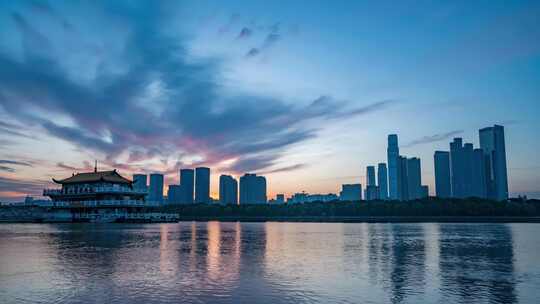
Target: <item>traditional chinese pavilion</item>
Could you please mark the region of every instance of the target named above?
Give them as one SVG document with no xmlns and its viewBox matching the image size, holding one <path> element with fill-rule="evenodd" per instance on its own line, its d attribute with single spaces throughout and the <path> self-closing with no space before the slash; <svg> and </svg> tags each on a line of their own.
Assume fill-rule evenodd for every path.
<svg viewBox="0 0 540 304">
<path fill-rule="evenodd" d="M 93 172 L 81 173 L 74 174 L 70 177 L 59 180 L 52 178 L 55 183 L 61 185 L 61 189 L 45 189 L 43 195 L 51 198 L 54 212 L 50 215 L 60 221 L 103 221 L 107 222 L 124 221 L 170 221 L 170 215 L 159 213 L 157 205 L 146 202 L 147 191 L 134 189 L 132 181 L 120 175 L 116 170 L 108 171 L 97 171 L 97 165 Z"/>
</svg>

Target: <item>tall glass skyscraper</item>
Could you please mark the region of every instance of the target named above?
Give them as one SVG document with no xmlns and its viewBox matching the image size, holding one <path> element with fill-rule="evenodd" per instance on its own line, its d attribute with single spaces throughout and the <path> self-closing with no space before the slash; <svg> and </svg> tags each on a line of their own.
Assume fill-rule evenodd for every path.
<svg viewBox="0 0 540 304">
<path fill-rule="evenodd" d="M 378 182 L 379 194 L 379 198 L 382 200 L 387 200 L 388 198 L 388 180 L 387 167 L 385 163 L 379 163 L 378 166 L 377 174 Z"/>
<path fill-rule="evenodd" d="M 504 127 L 499 125 L 495 125 L 491 127 L 484 128 L 479 130 L 480 146 L 483 151 L 485 158 L 486 181 L 487 187 L 487 193 L 489 198 L 497 200 L 504 200 L 508 198 L 508 190 L 507 171 L 505 145 L 504 131 Z"/>
<path fill-rule="evenodd" d="M 436 196 L 442 198 L 448 198 L 452 196 L 451 188 L 450 159 L 450 153 L 447 151 L 435 151 L 434 156 L 435 182 L 436 192 Z"/>
<path fill-rule="evenodd" d="M 238 183 L 236 179 L 229 175 L 221 175 L 219 181 L 219 199 L 221 204 L 229 204 L 238 205 Z"/>
<path fill-rule="evenodd" d="M 263 204 L 267 203 L 266 186 L 266 181 L 265 177 L 254 174 L 249 174 L 247 173 L 240 178 L 240 204 Z"/>
<path fill-rule="evenodd" d="M 399 186 L 399 181 L 400 181 L 398 169 L 399 163 L 399 153 L 398 138 L 396 134 L 388 135 L 387 160 L 388 165 L 389 187 L 389 193 L 390 199 L 395 200 L 400 199 Z"/>
<path fill-rule="evenodd" d="M 194 170 L 192 169 L 181 169 L 180 172 L 180 183 L 182 187 L 181 190 L 181 203 L 186 204 L 192 204 L 194 200 Z"/>
<path fill-rule="evenodd" d="M 210 197 L 209 193 L 210 189 L 210 169 L 206 167 L 199 167 L 195 169 L 195 203 L 210 203 Z"/>
<path fill-rule="evenodd" d="M 375 171 L 375 167 L 373 166 L 367 166 L 366 171 L 366 185 L 369 186 L 376 186 L 376 180 Z"/>
<path fill-rule="evenodd" d="M 150 183 L 148 196 L 148 200 L 151 202 L 161 204 L 163 203 L 163 185 L 164 179 L 163 174 L 156 173 L 150 175 Z"/>
</svg>

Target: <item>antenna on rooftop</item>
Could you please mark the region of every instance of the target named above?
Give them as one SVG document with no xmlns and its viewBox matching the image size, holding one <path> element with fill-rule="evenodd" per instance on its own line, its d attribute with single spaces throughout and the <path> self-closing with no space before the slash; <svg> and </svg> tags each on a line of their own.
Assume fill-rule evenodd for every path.
<svg viewBox="0 0 540 304">
<path fill-rule="evenodd" d="M 97 173 L 97 158 L 95 161 L 95 165 L 94 172 Z"/>
</svg>

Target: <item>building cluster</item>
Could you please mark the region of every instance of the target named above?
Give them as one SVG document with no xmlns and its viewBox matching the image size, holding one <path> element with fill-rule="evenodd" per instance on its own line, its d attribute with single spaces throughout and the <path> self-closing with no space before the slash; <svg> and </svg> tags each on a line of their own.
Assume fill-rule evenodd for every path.
<svg viewBox="0 0 540 304">
<path fill-rule="evenodd" d="M 508 189 L 506 159 L 504 132 L 503 126 L 495 125 L 496 126 L 484 128 L 479 130 L 479 136 L 480 148 L 474 148 L 472 143 L 467 143 L 463 144 L 462 138 L 455 138 L 450 144 L 450 151 L 435 151 L 434 157 L 436 196 L 444 198 L 461 198 L 476 197 L 497 200 L 503 200 L 508 199 Z"/>
<path fill-rule="evenodd" d="M 148 193 L 146 197 L 147 201 L 159 204 L 179 204 L 210 203 L 214 201 L 210 196 L 210 169 L 206 167 L 200 167 L 193 169 L 181 169 L 179 173 L 181 182 L 177 185 L 169 185 L 166 198 L 163 195 L 164 183 L 164 175 L 159 173 L 150 174 L 150 181 L 148 185 L 148 176 L 144 174 L 133 174 L 134 188 Z M 219 179 L 219 202 L 223 204 L 262 204 L 267 202 L 266 181 L 265 177 L 254 174 L 247 173 L 240 177 L 240 183 L 233 177 L 229 175 L 221 175 Z"/>
<path fill-rule="evenodd" d="M 221 175 L 219 179 L 219 204 L 264 204 L 269 202 L 273 204 L 314 202 L 374 200 L 395 200 L 404 201 L 424 198 L 429 195 L 428 186 L 422 185 L 421 162 L 419 158 L 400 155 L 397 134 L 389 134 L 388 138 L 387 155 L 387 163 L 380 163 L 376 166 L 367 166 L 365 190 L 360 183 L 352 184 L 343 184 L 339 196 L 335 194 L 310 194 L 303 192 L 294 194 L 286 200 L 284 194 L 278 194 L 275 199 L 268 201 L 267 194 L 267 183 L 265 177 L 247 173 L 240 177 L 239 181 L 230 175 Z M 502 126 L 496 125 L 479 130 L 480 148 L 474 148 L 472 143 L 463 143 L 462 138 L 454 138 L 450 145 L 449 151 L 435 151 L 434 157 L 436 197 L 444 198 L 461 198 L 476 197 L 497 200 L 504 200 L 508 198 L 508 190 L 504 130 Z M 180 183 L 169 185 L 166 198 L 163 194 L 164 186 L 164 175 L 159 173 L 149 174 L 134 174 L 132 188 L 125 185 L 125 181 L 118 177 L 116 171 L 106 172 L 97 172 L 97 164 L 94 172 L 75 176 L 65 182 L 76 180 L 75 186 L 69 185 L 60 190 L 46 190 L 45 195 L 55 198 L 55 195 L 69 196 L 75 193 L 88 196 L 88 193 L 107 193 L 122 194 L 129 193 L 131 201 L 134 197 L 152 204 L 179 204 L 210 203 L 215 201 L 210 197 L 210 168 L 200 167 L 193 169 L 181 169 L 179 173 Z M 118 185 L 98 184 L 90 186 L 77 180 L 85 178 L 90 180 L 94 175 L 103 178 L 110 175 L 121 181 Z"/>
<path fill-rule="evenodd" d="M 443 198 L 463 198 L 474 197 L 497 200 L 504 200 L 508 198 L 508 190 L 504 130 L 502 126 L 496 125 L 479 130 L 480 148 L 474 149 L 473 144 L 469 143 L 463 144 L 462 138 L 455 138 L 450 144 L 450 151 L 436 151 L 434 155 L 435 179 L 436 196 Z M 397 135 L 392 133 L 388 136 L 387 157 L 387 163 L 378 163 L 377 169 L 373 166 L 366 166 L 366 186 L 362 197 L 362 184 L 343 184 L 339 199 L 351 201 L 360 200 L 395 200 L 404 201 L 424 198 L 429 196 L 429 189 L 427 185 L 422 185 L 421 162 L 419 158 L 415 157 L 410 158 L 400 155 Z"/>
</svg>

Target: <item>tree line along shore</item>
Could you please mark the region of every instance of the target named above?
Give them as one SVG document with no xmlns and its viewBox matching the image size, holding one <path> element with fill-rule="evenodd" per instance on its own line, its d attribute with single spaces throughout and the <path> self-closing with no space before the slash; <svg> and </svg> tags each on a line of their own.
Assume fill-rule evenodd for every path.
<svg viewBox="0 0 540 304">
<path fill-rule="evenodd" d="M 429 198 L 413 201 L 348 201 L 318 202 L 298 204 L 252 204 L 236 205 L 202 204 L 169 205 L 153 208 L 157 212 L 174 213 L 179 214 L 181 220 L 187 220 L 258 221 L 344 222 L 540 222 L 540 200 L 523 200 L 493 201 L 481 199 L 448 199 Z M 0 221 L 7 222 L 29 222 L 41 212 L 48 212 L 52 207 L 23 206 L 0 206 Z"/>
</svg>

